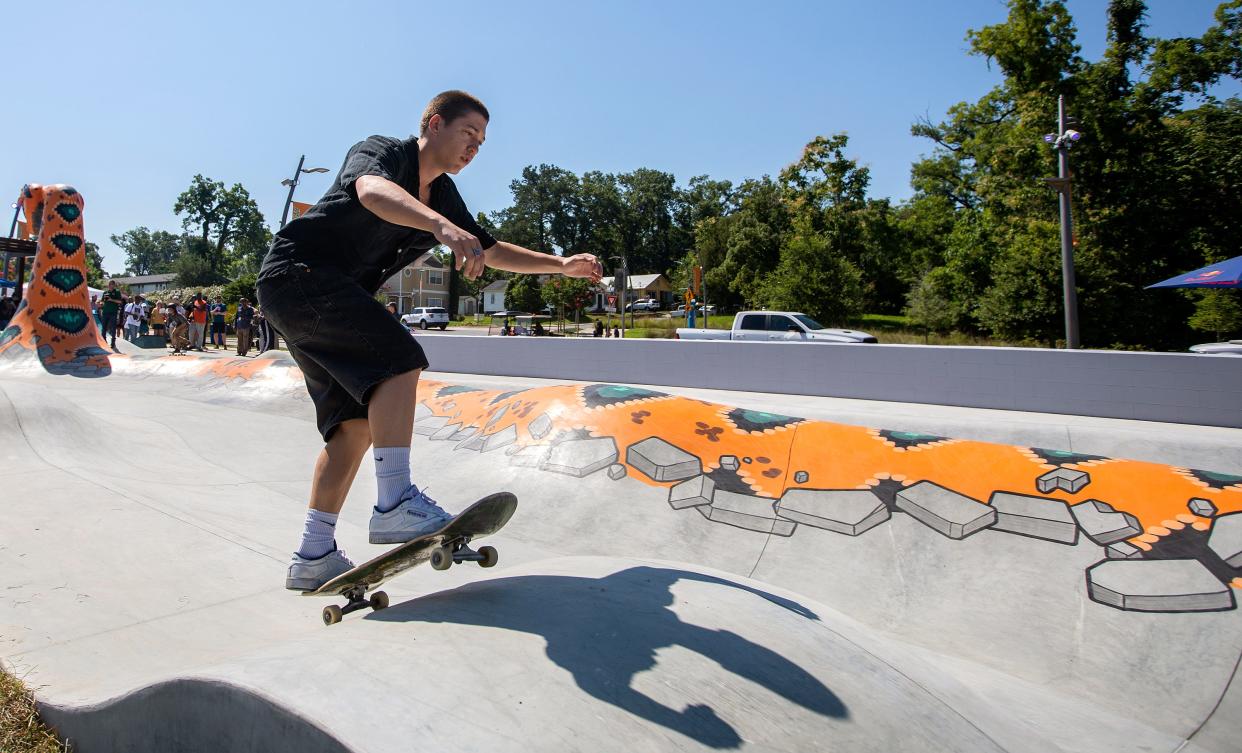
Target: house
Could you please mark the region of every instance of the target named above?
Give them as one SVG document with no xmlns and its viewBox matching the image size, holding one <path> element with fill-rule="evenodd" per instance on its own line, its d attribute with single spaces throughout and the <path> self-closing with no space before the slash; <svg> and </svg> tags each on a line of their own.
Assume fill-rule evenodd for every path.
<svg viewBox="0 0 1242 753">
<path fill-rule="evenodd" d="M 608 296 L 616 294 L 614 277 L 603 277 L 597 287 L 595 302 L 591 309 L 617 311 L 627 303 L 644 298 L 655 298 L 663 309 L 671 308 L 674 297 L 671 282 L 662 274 L 635 275 L 628 276 L 627 290 L 617 305 L 609 305 Z"/>
<path fill-rule="evenodd" d="M 381 292 L 389 302 L 397 303 L 399 313 L 406 313 L 417 307 L 447 307 L 449 299 L 449 273 L 444 264 L 433 254 L 429 251 L 388 279 L 381 287 Z"/>
<path fill-rule="evenodd" d="M 505 295 L 509 281 L 505 279 L 501 279 L 493 282 L 483 289 L 483 296 L 482 313 L 489 313 L 505 310 Z"/>
<path fill-rule="evenodd" d="M 158 274 L 110 278 L 121 288 L 127 290 L 132 294 L 148 295 L 153 292 L 167 289 L 174 286 L 177 276 L 174 272 L 165 274 Z"/>
</svg>

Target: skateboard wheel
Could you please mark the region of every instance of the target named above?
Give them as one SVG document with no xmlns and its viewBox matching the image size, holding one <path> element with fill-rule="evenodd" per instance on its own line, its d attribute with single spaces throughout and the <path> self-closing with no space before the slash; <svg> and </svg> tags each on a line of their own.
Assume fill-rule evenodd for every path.
<svg viewBox="0 0 1242 753">
<path fill-rule="evenodd" d="M 478 549 L 478 553 L 482 558 L 479 562 L 480 567 L 489 568 L 497 564 L 498 560 L 498 552 L 493 546 L 483 546 Z"/>
<path fill-rule="evenodd" d="M 447 547 L 441 546 L 432 551 L 430 563 L 435 570 L 447 570 L 453 563 L 453 558 L 451 550 Z"/>
<path fill-rule="evenodd" d="M 329 626 L 338 623 L 342 620 L 343 616 L 341 608 L 336 605 L 329 605 L 323 609 L 322 616 L 324 624 Z"/>
<path fill-rule="evenodd" d="M 376 611 L 384 609 L 389 606 L 389 598 L 385 591 L 378 591 L 373 593 L 369 601 L 371 608 Z"/>
</svg>

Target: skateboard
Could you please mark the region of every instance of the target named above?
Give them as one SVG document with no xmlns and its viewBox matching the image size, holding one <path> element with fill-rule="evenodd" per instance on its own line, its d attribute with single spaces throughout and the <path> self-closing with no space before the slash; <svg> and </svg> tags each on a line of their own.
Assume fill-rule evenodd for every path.
<svg viewBox="0 0 1242 753">
<path fill-rule="evenodd" d="M 471 540 L 495 533 L 503 527 L 513 515 L 517 504 L 516 496 L 508 492 L 498 492 L 482 498 L 461 512 L 440 529 L 407 542 L 334 578 L 316 590 L 304 592 L 303 596 L 345 596 L 349 602 L 343 606 L 329 605 L 321 613 L 325 626 L 340 622 L 344 615 L 368 607 L 376 611 L 387 607 L 390 601 L 384 591 L 376 591 L 367 598 L 366 593 L 391 577 L 428 561 L 434 569 L 443 570 L 464 561 L 476 561 L 483 567 L 493 567 L 499 559 L 495 547 L 484 546 L 475 551 L 468 546 Z"/>
</svg>

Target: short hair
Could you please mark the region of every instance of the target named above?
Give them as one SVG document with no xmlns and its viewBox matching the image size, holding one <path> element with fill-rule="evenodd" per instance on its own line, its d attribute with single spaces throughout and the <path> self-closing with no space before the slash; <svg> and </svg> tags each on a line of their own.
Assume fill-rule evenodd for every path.
<svg viewBox="0 0 1242 753">
<path fill-rule="evenodd" d="M 436 95 L 427 106 L 423 114 L 420 124 L 420 136 L 426 132 L 430 119 L 435 115 L 440 115 L 445 122 L 450 122 L 469 112 L 476 112 L 484 117 L 484 119 L 490 121 L 490 115 L 486 107 L 479 99 L 468 93 L 460 90 L 449 90 Z"/>
</svg>

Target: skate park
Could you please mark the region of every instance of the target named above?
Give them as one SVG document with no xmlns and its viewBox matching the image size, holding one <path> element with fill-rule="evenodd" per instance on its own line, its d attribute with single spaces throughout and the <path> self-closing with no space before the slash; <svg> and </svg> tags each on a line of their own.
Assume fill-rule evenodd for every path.
<svg viewBox="0 0 1242 753">
<path fill-rule="evenodd" d="M 518 495 L 518 514 L 489 542 L 501 552 L 497 567 L 414 568 L 384 585 L 392 604 L 325 627 L 319 616 L 327 601 L 284 591 L 282 573 L 305 506 L 309 467 L 320 445 L 300 375 L 288 356 L 178 358 L 104 346 L 90 319 L 71 238 L 81 227 L 81 200 L 61 194 L 72 206 L 46 224 L 26 303 L 0 341 L 2 483 L 0 661 L 33 689 L 43 717 L 78 750 L 393 750 L 435 745 L 471 750 L 661 750 L 1229 751 L 1236 748 L 1242 699 L 1236 678 L 1242 643 L 1236 599 L 1242 573 L 1242 419 L 1236 402 L 1242 359 L 1193 355 L 914 347 L 735 343 L 544 341 L 434 336 L 424 342 L 433 367 L 419 385 L 413 472 L 452 511 L 498 489 Z M 359 562 L 381 551 L 365 540 L 376 482 L 364 464 L 343 514 L 337 542 Z"/>
</svg>

